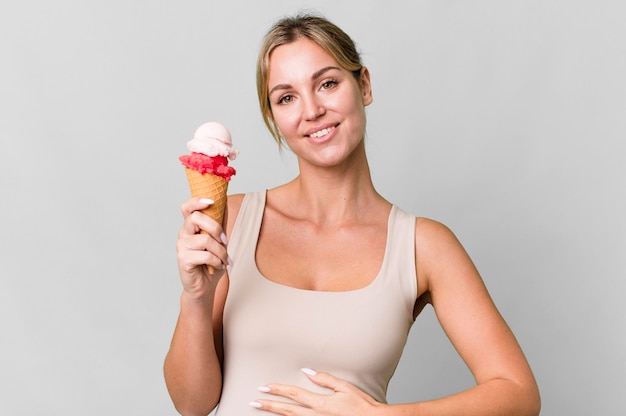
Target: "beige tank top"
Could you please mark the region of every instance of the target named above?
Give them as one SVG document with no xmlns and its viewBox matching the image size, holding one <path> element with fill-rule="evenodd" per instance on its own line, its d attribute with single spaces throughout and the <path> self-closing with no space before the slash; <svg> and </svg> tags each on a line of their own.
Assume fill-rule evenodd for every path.
<svg viewBox="0 0 626 416">
<path fill-rule="evenodd" d="M 415 241 L 415 218 L 393 205 L 389 215 L 386 247 L 383 261 L 377 277 L 366 287 L 352 291 L 328 292 L 298 289 L 270 281 L 259 272 L 255 260 L 255 252 L 265 206 L 266 192 L 246 194 L 229 240 L 229 253 L 234 263 L 229 272 L 230 284 L 224 311 L 224 340 L 225 358 L 222 397 L 216 414 L 220 416 L 258 416 L 259 412 L 248 405 L 250 401 L 267 396 L 256 388 L 269 383 L 283 383 L 297 385 L 315 392 L 326 393 L 330 392 L 314 384 L 299 370 L 304 367 L 327 372 L 349 381 L 380 402 L 385 402 L 388 383 L 398 363 L 413 321 L 413 309 L 416 296 Z"/>
</svg>

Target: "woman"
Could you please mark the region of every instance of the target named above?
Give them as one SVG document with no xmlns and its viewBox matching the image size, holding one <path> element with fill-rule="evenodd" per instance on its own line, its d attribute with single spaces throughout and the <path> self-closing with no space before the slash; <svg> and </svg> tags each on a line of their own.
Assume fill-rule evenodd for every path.
<svg viewBox="0 0 626 416">
<path fill-rule="evenodd" d="M 533 375 L 516 340 L 495 307 L 473 263 L 450 230 L 434 221 L 409 215 L 382 198 L 373 187 L 364 146 L 366 122 L 365 108 L 373 101 L 369 70 L 362 65 L 353 42 L 344 32 L 323 18 L 306 15 L 282 19 L 268 32 L 258 58 L 257 84 L 261 109 L 267 125 L 279 143 L 285 143 L 296 154 L 300 174 L 289 183 L 265 192 L 229 196 L 225 227 L 198 212 L 212 201 L 192 198 L 182 205 L 184 220 L 177 245 L 179 269 L 183 287 L 180 315 L 165 364 L 165 378 L 177 409 L 184 415 L 207 415 L 219 402 L 218 415 L 253 415 L 261 411 L 282 415 L 534 415 L 539 413 L 539 394 Z M 395 405 L 386 403 L 386 387 L 400 358 L 410 326 L 426 303 L 433 304 L 440 324 L 476 379 L 477 386 L 451 396 L 424 402 Z M 214 266 L 217 272 L 209 275 L 207 266 Z"/>
</svg>

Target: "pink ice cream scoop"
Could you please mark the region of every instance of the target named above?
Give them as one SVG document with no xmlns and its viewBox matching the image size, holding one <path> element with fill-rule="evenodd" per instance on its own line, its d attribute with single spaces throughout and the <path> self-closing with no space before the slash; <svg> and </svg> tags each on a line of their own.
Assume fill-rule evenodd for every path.
<svg viewBox="0 0 626 416">
<path fill-rule="evenodd" d="M 208 173 L 219 176 L 229 181 L 236 172 L 234 168 L 228 165 L 228 160 L 235 160 L 239 152 L 232 147 L 232 141 L 230 133 L 226 127 L 220 123 L 216 122 L 208 122 L 201 125 L 196 131 L 192 140 L 186 144 L 191 154 L 180 156 L 179 159 L 183 165 L 202 174 Z"/>
</svg>

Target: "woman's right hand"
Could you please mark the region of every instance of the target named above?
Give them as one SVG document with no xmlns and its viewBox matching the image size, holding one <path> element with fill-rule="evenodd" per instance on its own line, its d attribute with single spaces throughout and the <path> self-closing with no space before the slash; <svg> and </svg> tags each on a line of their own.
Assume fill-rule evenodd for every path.
<svg viewBox="0 0 626 416">
<path fill-rule="evenodd" d="M 177 244 L 177 252 L 179 272 L 184 292 L 188 296 L 193 299 L 199 300 L 214 292 L 215 287 L 219 279 L 224 273 L 229 260 L 226 248 L 226 237 L 221 225 L 201 211 L 214 202 L 209 199 L 195 197 L 186 201 L 180 206 L 184 219 L 183 225 L 179 232 Z M 214 272 L 210 273 L 209 266 L 213 266 Z"/>
</svg>

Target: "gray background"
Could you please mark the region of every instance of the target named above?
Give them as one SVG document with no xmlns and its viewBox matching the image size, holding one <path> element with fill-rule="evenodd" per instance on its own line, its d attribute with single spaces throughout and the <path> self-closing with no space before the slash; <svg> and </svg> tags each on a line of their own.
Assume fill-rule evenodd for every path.
<svg viewBox="0 0 626 416">
<path fill-rule="evenodd" d="M 177 161 L 194 129 L 205 120 L 219 120 L 228 125 L 241 154 L 231 192 L 268 189 L 293 177 L 296 168 L 291 153 L 278 153 L 258 114 L 254 78 L 255 56 L 262 34 L 277 17 L 304 7 L 316 7 L 355 38 L 371 71 L 375 101 L 369 109 L 368 147 L 375 183 L 385 197 L 414 214 L 439 219 L 454 230 L 476 262 L 494 298 L 526 352 L 542 389 L 544 415 L 611 415 L 623 412 L 626 362 L 624 287 L 626 249 L 625 235 L 626 31 L 622 1 L 314 1 L 56 1 L 32 0 L 0 7 L 0 211 L 0 415 L 174 415 L 160 370 L 178 311 L 179 286 L 174 247 L 180 221 L 179 206 L 188 194 L 185 176 Z M 414 325 L 406 352 L 390 388 L 390 402 L 420 400 L 445 395 L 470 386 L 472 380 L 427 309 Z"/>
</svg>

